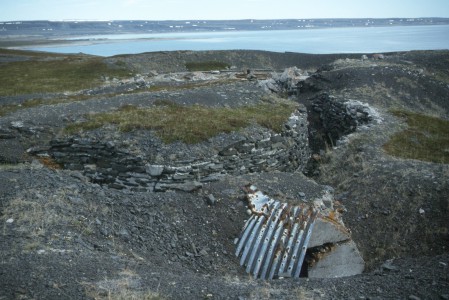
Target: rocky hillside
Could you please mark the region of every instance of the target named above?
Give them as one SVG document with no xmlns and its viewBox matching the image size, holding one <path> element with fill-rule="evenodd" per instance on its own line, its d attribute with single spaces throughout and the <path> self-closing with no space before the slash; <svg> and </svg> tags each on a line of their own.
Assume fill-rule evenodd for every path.
<svg viewBox="0 0 449 300">
<path fill-rule="evenodd" d="M 1 242 L 0 299 L 362 299 L 449 299 L 449 197 L 448 143 L 445 139 L 449 112 L 449 52 L 441 51 L 354 55 L 312 55 L 250 51 L 167 52 L 100 58 L 79 55 L 66 57 L 27 52 L 3 51 L 0 57 L 0 66 L 16 79 L 0 90 L 0 220 L 2 224 Z M 335 259 L 317 276 L 318 265 L 347 243 L 347 239 L 322 242 L 308 252 L 300 278 L 253 279 L 240 264 L 235 243 L 251 213 L 242 187 L 252 183 L 272 198 L 296 207 L 320 207 L 322 219 L 350 230 L 351 251 L 358 251 L 366 269 L 362 274 L 338 278 L 331 270 L 347 271 L 347 254 Z M 415 129 L 402 153 L 391 152 L 386 146 L 398 132 L 408 137 L 411 125 Z M 417 150 L 423 136 L 433 136 L 434 132 L 442 133 L 437 140 L 441 148 L 424 154 Z M 419 117 L 434 116 L 418 124 L 405 123 L 413 112 Z M 39 67 L 47 79 L 38 78 L 26 64 Z M 58 90 L 58 85 L 69 76 L 67 70 L 79 74 Z M 404 158 L 402 154 L 412 152 L 418 155 L 413 159 Z M 434 121 L 441 125 L 436 129 L 430 128 Z"/>
</svg>

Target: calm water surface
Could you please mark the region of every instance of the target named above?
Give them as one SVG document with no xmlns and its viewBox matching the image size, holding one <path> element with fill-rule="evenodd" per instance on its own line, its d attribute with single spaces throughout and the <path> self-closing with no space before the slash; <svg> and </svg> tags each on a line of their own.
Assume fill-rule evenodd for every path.
<svg viewBox="0 0 449 300">
<path fill-rule="evenodd" d="M 22 49 L 56 52 L 61 53 L 82 53 L 104 56 L 110 56 L 120 54 L 131 54 L 156 51 L 189 50 L 233 50 L 237 49 L 256 50 L 262 50 L 280 52 L 290 51 L 295 52 L 320 54 L 331 53 L 366 53 L 400 51 L 449 49 L 449 25 L 433 25 L 431 26 L 409 26 L 387 27 L 350 28 L 309 29 L 274 31 L 244 31 L 185 33 L 143 34 L 101 35 L 66 39 L 72 41 L 68 45 L 28 47 Z"/>
</svg>

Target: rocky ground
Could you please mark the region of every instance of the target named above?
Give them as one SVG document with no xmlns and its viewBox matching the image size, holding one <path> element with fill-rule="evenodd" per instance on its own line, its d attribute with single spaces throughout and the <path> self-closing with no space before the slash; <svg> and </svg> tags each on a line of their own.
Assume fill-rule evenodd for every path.
<svg viewBox="0 0 449 300">
<path fill-rule="evenodd" d="M 106 77 L 104 86 L 79 93 L 87 96 L 85 100 L 37 106 L 17 111 L 0 117 L 0 200 L 2 231 L 0 235 L 0 299 L 326 299 L 449 299 L 449 169 L 448 165 L 395 158 L 386 154 L 381 148 L 391 135 L 404 127 L 404 123 L 389 113 L 390 108 L 403 108 L 449 118 L 449 55 L 446 51 L 397 53 L 385 54 L 384 59 L 361 59 L 360 55 L 309 55 L 235 51 L 219 52 L 171 52 L 107 58 L 111 62 L 118 59 L 142 74 L 127 81 L 118 82 Z M 309 113 L 313 159 L 306 170 L 307 177 L 300 172 L 255 173 L 223 177 L 218 181 L 204 183 L 201 189 L 190 193 L 170 190 L 162 193 L 135 192 L 114 189 L 92 183 L 80 171 L 64 170 L 26 152 L 30 147 L 45 147 L 51 139 L 63 137 L 62 127 L 83 119 L 87 113 L 113 110 L 126 104 L 145 106 L 167 99 L 180 103 L 232 107 L 269 101 L 272 95 L 258 83 L 272 76 L 265 71 L 257 73 L 257 69 L 281 70 L 296 65 L 307 78 L 290 97 L 304 105 Z M 335 198 L 344 209 L 343 218 L 366 263 L 366 272 L 353 277 L 322 279 L 303 278 L 266 281 L 252 279 L 239 264 L 234 254 L 234 242 L 248 216 L 242 185 L 253 183 L 270 195 L 284 201 L 312 200 L 325 191 L 332 190 Z M 180 144 L 163 145 L 148 131 L 120 133 L 110 127 L 82 133 L 82 137 L 89 137 L 111 142 L 134 153 L 160 152 L 166 161 L 180 154 L 208 157 L 208 149 L 233 138 L 233 134 L 192 146 Z M 330 138 L 319 121 L 319 106 L 330 97 L 337 102 L 356 100 L 368 104 L 378 112 L 378 118 L 347 136 L 338 131 Z M 214 60 L 228 61 L 235 71 L 216 74 L 186 72 L 184 63 L 193 59 Z M 34 95 L 20 95 L 1 98 L 2 104 L 21 103 Z M 43 95 L 50 99 L 68 95 Z M 247 76 L 246 69 L 253 69 L 252 76 Z"/>
</svg>

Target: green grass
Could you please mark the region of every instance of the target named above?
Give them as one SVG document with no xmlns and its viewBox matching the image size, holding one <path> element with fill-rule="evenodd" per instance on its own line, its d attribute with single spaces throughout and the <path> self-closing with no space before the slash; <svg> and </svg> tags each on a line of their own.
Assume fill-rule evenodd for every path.
<svg viewBox="0 0 449 300">
<path fill-rule="evenodd" d="M 112 68 L 105 64 L 101 58 L 95 57 L 77 56 L 58 57 L 49 56 L 45 59 L 39 56 L 34 57 L 33 60 L 12 62 L 1 65 L 0 72 L 0 96 L 5 96 L 36 93 L 46 93 L 72 91 L 91 88 L 101 83 L 101 76 L 117 77 L 122 78 L 130 75 L 130 71 L 123 67 Z"/>
<path fill-rule="evenodd" d="M 409 159 L 414 159 L 438 163 L 449 164 L 449 121 L 434 117 L 406 111 L 394 110 L 393 114 L 406 120 L 408 128 L 401 132 L 395 134 L 391 138 L 384 146 L 385 151 L 390 154 L 399 157 Z"/>
<path fill-rule="evenodd" d="M 114 124 L 122 131 L 129 131 L 137 129 L 153 130 L 165 143 L 180 141 L 189 144 L 198 143 L 223 132 L 227 133 L 241 129 L 255 123 L 278 132 L 282 130 L 282 126 L 293 111 L 296 105 L 294 102 L 284 101 L 272 104 L 265 103 L 257 105 L 234 108 L 212 108 L 199 105 L 187 106 L 177 104 L 170 101 L 160 101 L 151 108 L 140 108 L 133 106 L 124 106 L 116 111 L 91 115 L 87 116 L 88 120 L 82 123 L 77 123 L 67 126 L 66 132 L 71 133 L 98 128 L 107 124 Z"/>
<path fill-rule="evenodd" d="M 202 62 L 188 62 L 185 64 L 186 68 L 190 71 L 204 71 L 221 70 L 226 69 L 230 67 L 230 65 L 226 63 L 217 61 L 206 61 Z"/>
<path fill-rule="evenodd" d="M 20 105 L 13 104 L 7 105 L 0 105 L 0 116 L 1 116 L 23 109 L 38 106 L 45 104 L 54 104 L 54 100 L 50 101 L 46 101 L 46 100 L 39 98 L 35 98 L 37 99 L 33 99 L 26 101 Z"/>
<path fill-rule="evenodd" d="M 67 55 L 65 54 L 53 53 L 36 51 L 22 50 L 12 49 L 0 48 L 0 55 L 20 56 L 31 57 L 43 57 L 47 58 L 52 57 L 63 57 Z"/>
</svg>

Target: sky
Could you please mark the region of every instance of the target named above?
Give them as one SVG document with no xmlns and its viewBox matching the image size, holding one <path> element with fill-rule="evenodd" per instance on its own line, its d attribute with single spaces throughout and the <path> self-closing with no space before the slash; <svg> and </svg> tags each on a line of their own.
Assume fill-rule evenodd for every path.
<svg viewBox="0 0 449 300">
<path fill-rule="evenodd" d="M 316 18 L 390 18 L 449 17 L 449 0 L 0 0 L 0 21 L 49 20 L 210 20 L 243 19 L 293 19 Z"/>
</svg>

